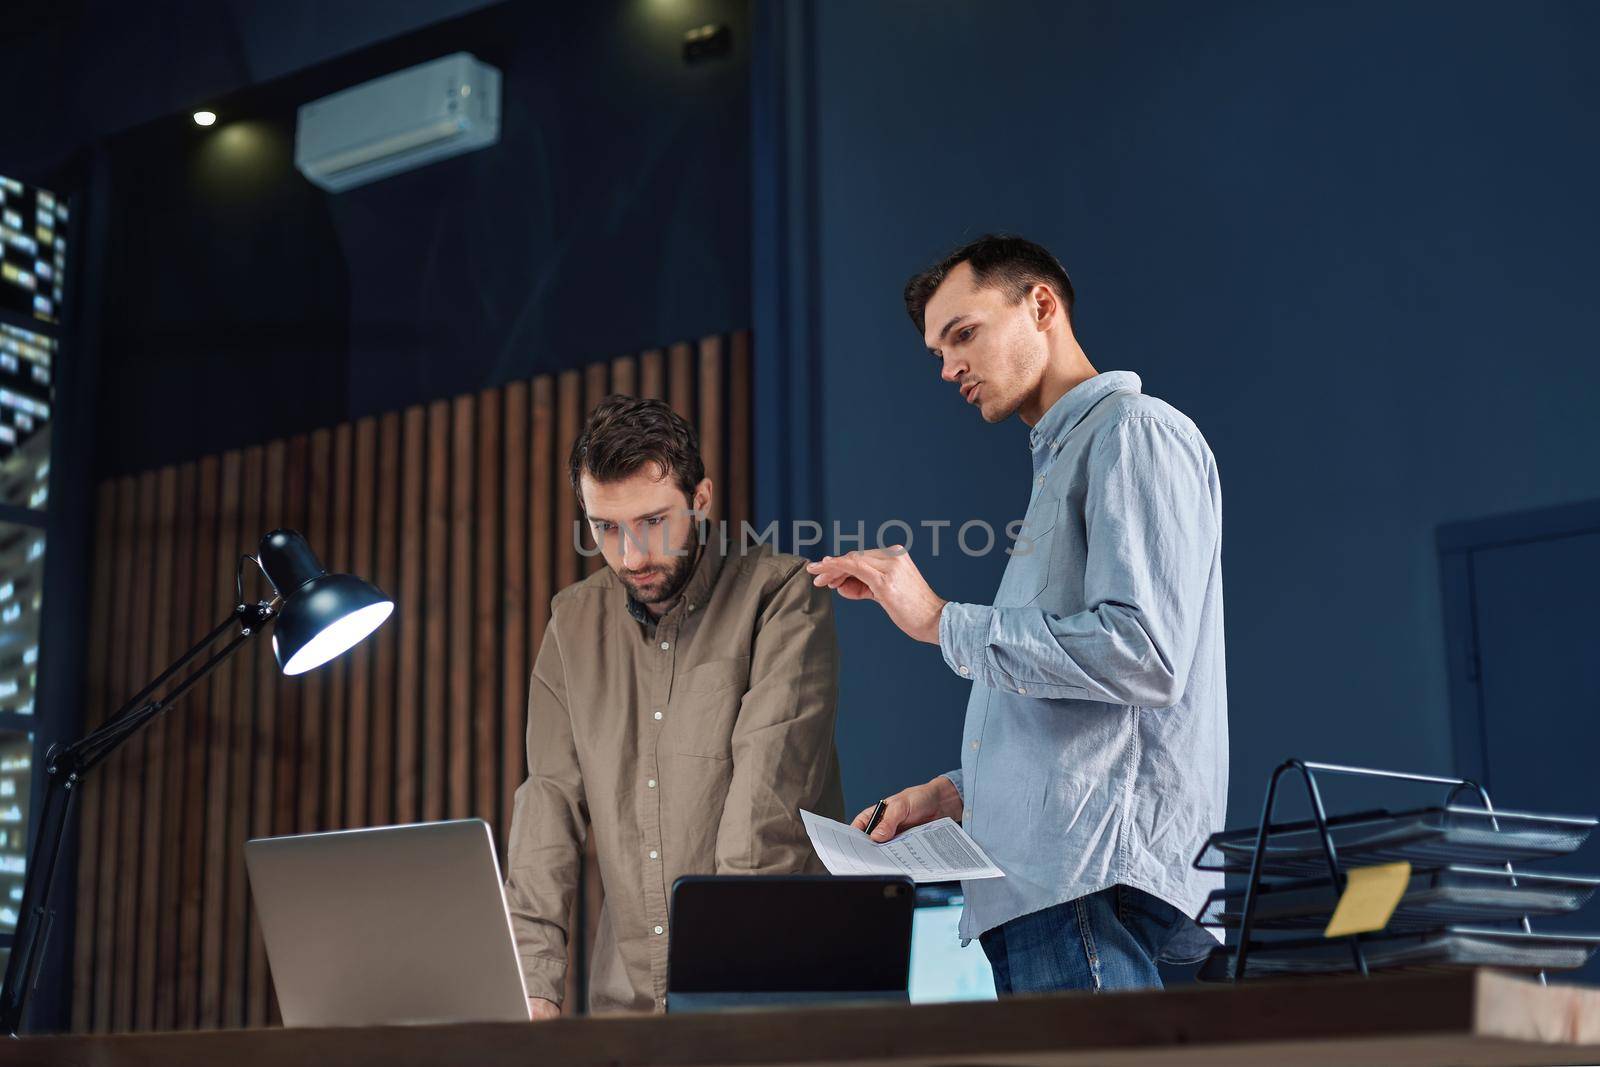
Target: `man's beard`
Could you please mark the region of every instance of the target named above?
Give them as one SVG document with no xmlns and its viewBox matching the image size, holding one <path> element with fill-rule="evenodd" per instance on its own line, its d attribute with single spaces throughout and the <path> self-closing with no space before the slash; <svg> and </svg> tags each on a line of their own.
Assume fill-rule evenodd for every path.
<svg viewBox="0 0 1600 1067">
<path fill-rule="evenodd" d="M 647 591 L 641 589 L 629 575 L 618 572 L 618 576 L 635 600 L 645 604 L 658 604 L 670 602 L 680 595 L 690 578 L 698 558 L 696 533 L 692 525 L 684 544 L 676 547 L 679 554 L 671 557 L 662 581 L 655 580 L 663 573 L 659 567 L 654 567 L 646 577 L 651 581 L 651 589 Z"/>
</svg>

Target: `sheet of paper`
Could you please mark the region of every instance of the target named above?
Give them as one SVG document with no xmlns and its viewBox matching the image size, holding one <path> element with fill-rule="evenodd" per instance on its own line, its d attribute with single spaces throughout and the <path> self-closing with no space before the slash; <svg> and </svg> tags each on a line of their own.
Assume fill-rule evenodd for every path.
<svg viewBox="0 0 1600 1067">
<path fill-rule="evenodd" d="M 960 825 L 947 817 L 907 830 L 888 842 L 878 843 L 854 827 L 801 810 L 802 819 L 817 854 L 829 871 L 836 875 L 862 875 L 881 874 L 906 875 L 920 883 L 1005 877 Z"/>
</svg>

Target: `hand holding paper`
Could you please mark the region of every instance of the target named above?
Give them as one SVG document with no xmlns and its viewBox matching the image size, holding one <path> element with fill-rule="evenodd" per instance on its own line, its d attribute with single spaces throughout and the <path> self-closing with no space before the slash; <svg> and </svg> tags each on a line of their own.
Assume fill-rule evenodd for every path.
<svg viewBox="0 0 1600 1067">
<path fill-rule="evenodd" d="M 933 882 L 1005 877 L 964 829 L 947 817 L 912 828 L 887 842 L 875 842 L 859 829 L 801 810 L 802 819 L 819 858 L 833 875 L 897 874 L 910 876 L 916 882 Z"/>
</svg>

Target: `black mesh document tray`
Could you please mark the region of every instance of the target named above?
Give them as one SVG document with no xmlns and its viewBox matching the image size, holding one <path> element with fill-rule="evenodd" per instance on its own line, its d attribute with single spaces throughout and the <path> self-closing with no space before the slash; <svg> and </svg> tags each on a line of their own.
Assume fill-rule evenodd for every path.
<svg viewBox="0 0 1600 1067">
<path fill-rule="evenodd" d="M 1600 876 L 1512 873 L 1500 868 L 1459 865 L 1415 872 L 1386 929 L 1393 931 L 1416 931 L 1450 925 L 1514 921 L 1526 916 L 1565 914 L 1584 907 L 1600 884 Z M 1326 925 L 1339 896 L 1322 876 L 1261 887 L 1255 910 L 1257 930 L 1322 930 Z M 1213 891 L 1200 920 L 1207 925 L 1235 928 L 1239 925 L 1244 893 L 1241 889 Z"/>
<path fill-rule="evenodd" d="M 1460 864 L 1487 866 L 1570 854 L 1583 844 L 1598 820 L 1592 817 L 1509 812 L 1455 805 L 1398 812 L 1377 811 L 1329 819 L 1330 833 L 1343 868 L 1401 861 L 1428 868 Z M 1328 871 L 1315 823 L 1307 822 L 1275 826 L 1266 842 L 1264 873 L 1271 875 L 1320 875 Z M 1256 827 L 1220 831 L 1211 837 L 1194 864 L 1198 869 L 1248 873 L 1256 844 Z"/>
<path fill-rule="evenodd" d="M 1600 943 L 1600 934 L 1548 934 L 1465 926 L 1454 926 L 1430 931 L 1362 937 L 1362 947 L 1369 970 L 1483 967 L 1529 972 L 1571 970 L 1583 966 Z M 1252 977 L 1343 974 L 1353 972 L 1354 964 L 1348 943 L 1343 938 L 1253 942 L 1247 959 Z M 1207 960 L 1196 977 L 1208 981 L 1231 980 L 1233 951 L 1218 947 Z"/>
</svg>

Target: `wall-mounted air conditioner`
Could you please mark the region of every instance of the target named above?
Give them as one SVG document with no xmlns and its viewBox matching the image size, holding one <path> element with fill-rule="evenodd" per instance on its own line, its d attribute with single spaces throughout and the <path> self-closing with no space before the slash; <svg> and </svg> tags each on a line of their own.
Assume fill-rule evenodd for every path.
<svg viewBox="0 0 1600 1067">
<path fill-rule="evenodd" d="M 499 135 L 500 72 L 463 51 L 368 82 L 299 107 L 294 155 L 297 167 L 314 185 L 337 192 L 496 143 Z"/>
</svg>

